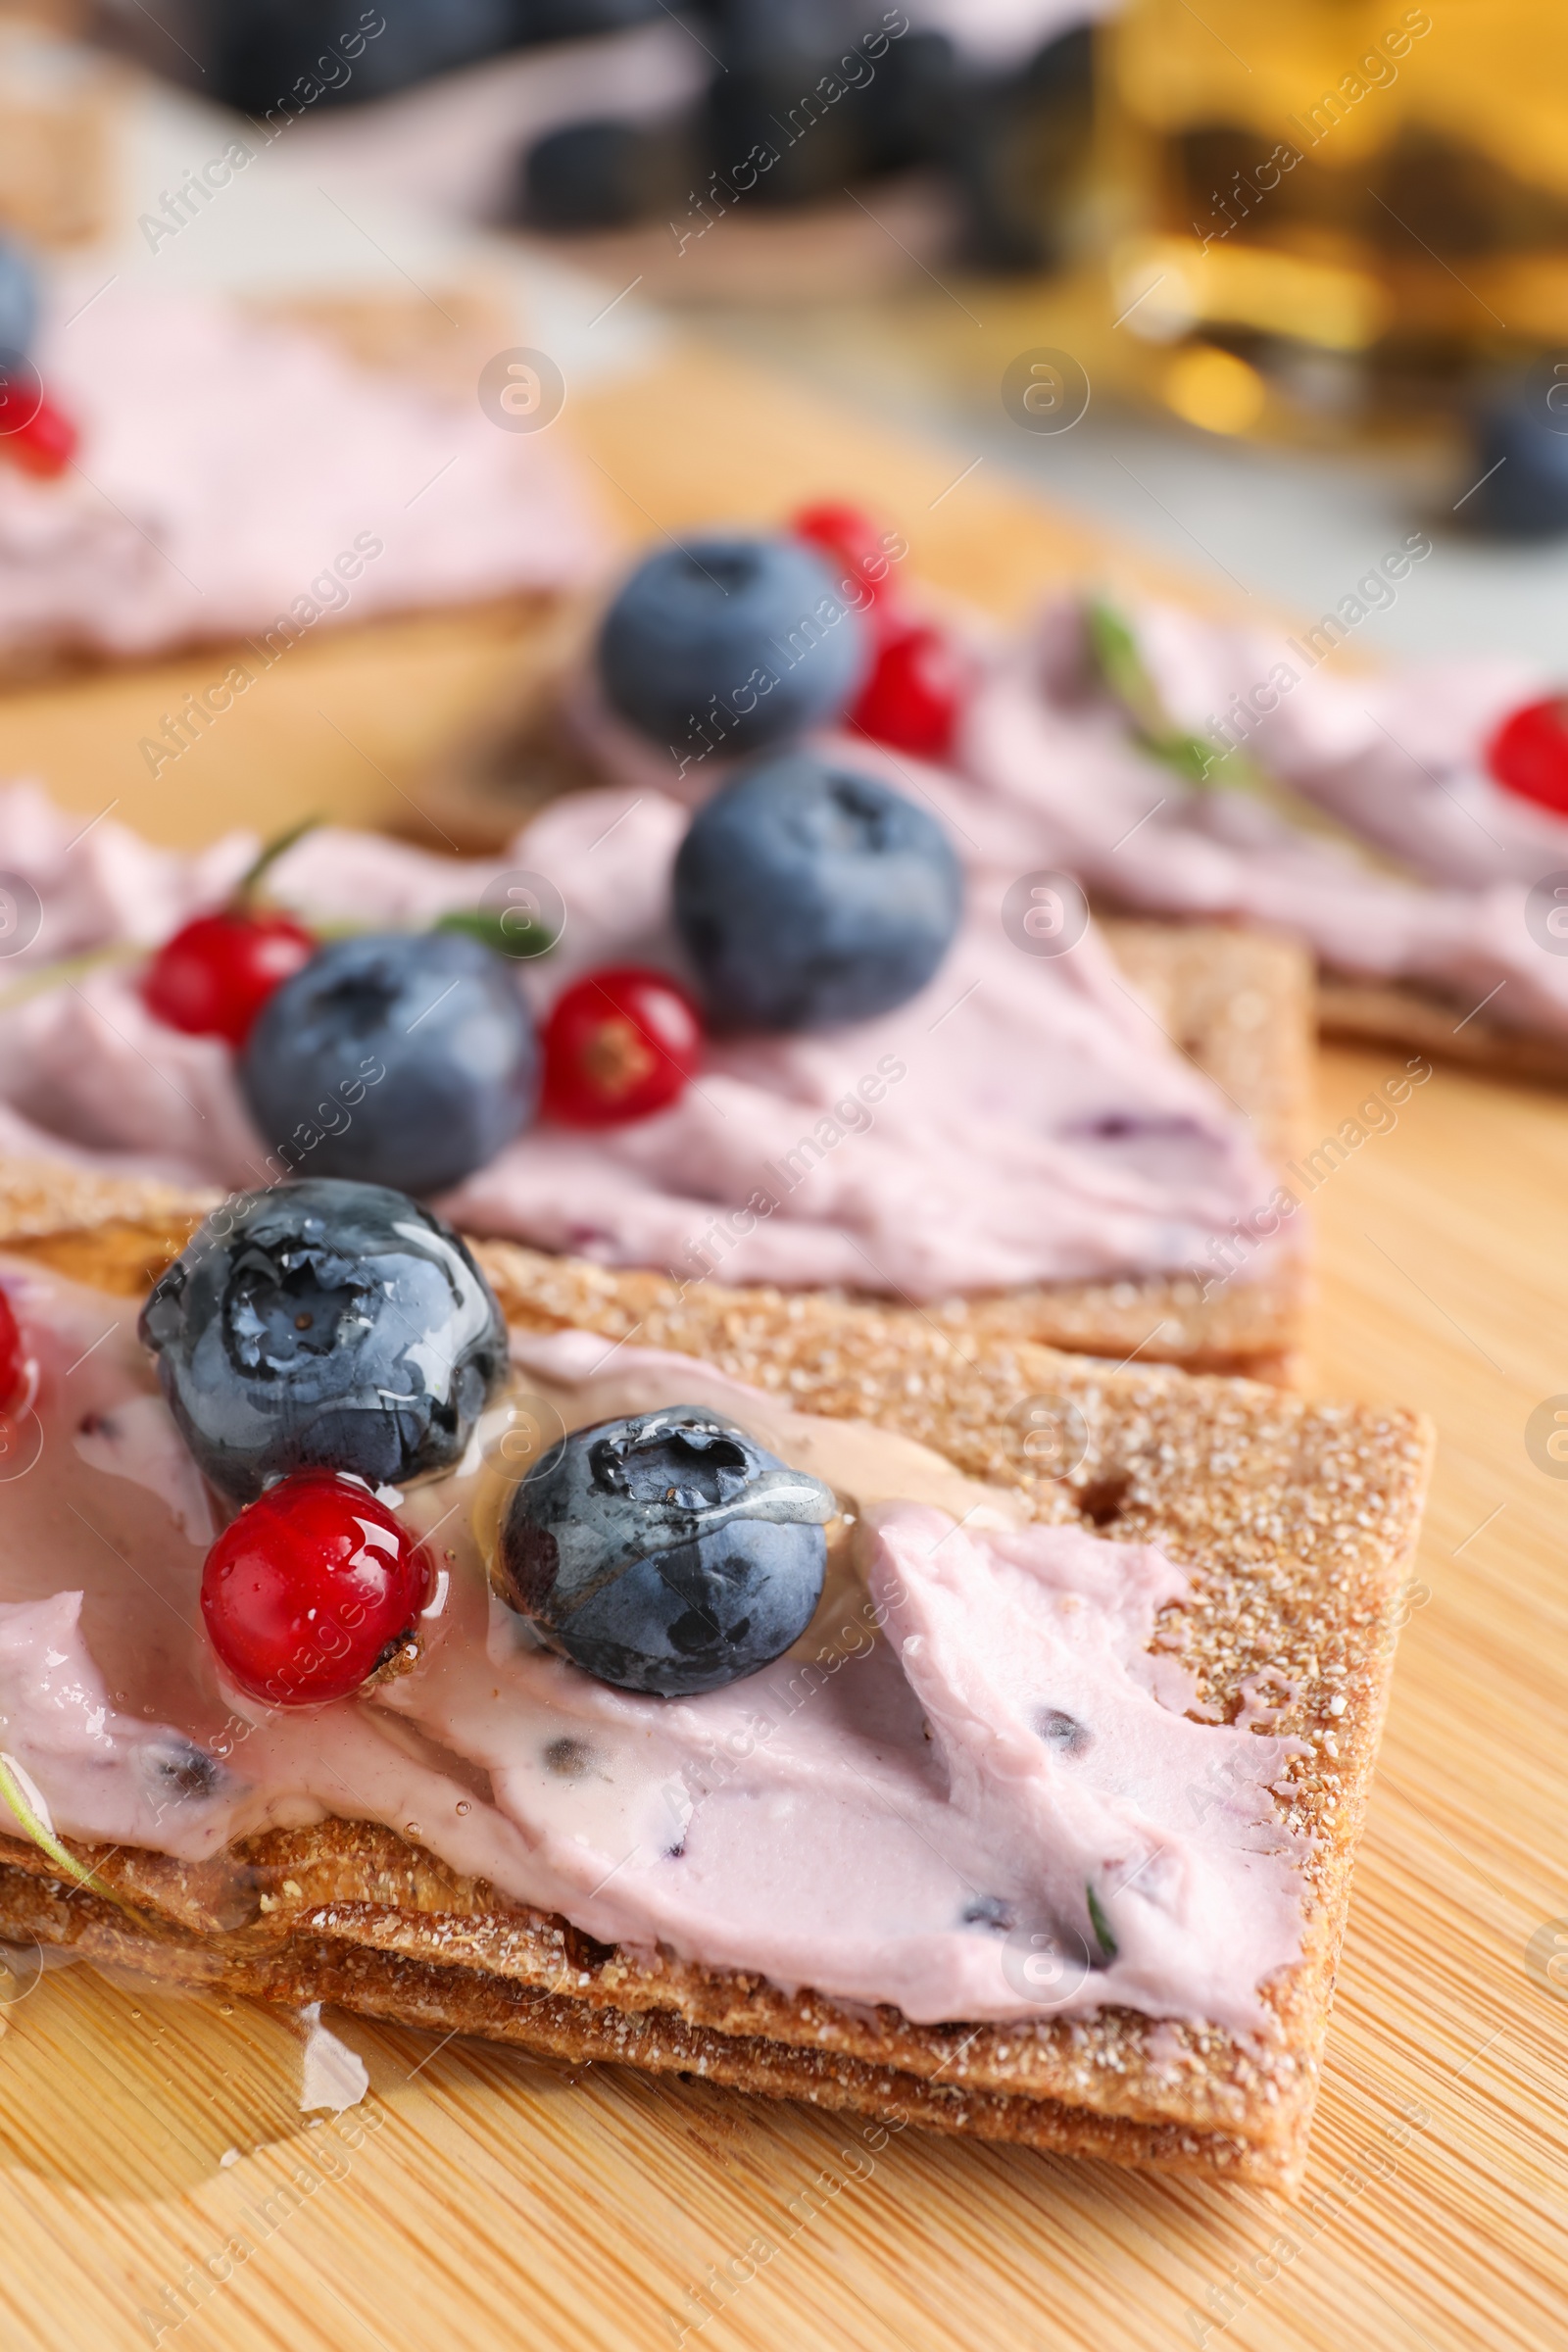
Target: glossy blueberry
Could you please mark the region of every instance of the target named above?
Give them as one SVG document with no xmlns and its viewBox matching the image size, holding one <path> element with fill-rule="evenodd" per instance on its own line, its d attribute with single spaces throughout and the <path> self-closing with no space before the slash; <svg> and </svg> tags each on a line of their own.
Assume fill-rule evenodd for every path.
<svg viewBox="0 0 1568 2352">
<path fill-rule="evenodd" d="M 25 357 L 31 349 L 37 327 L 38 298 L 36 275 L 29 260 L 16 243 L 0 236 L 0 370 L 9 357 Z"/>
<path fill-rule="evenodd" d="M 714 537 L 662 550 L 633 571 L 611 607 L 601 629 L 598 658 L 602 686 L 613 710 L 654 743 L 684 760 L 751 753 L 839 716 L 855 698 L 870 662 L 869 636 L 861 613 L 840 596 L 833 571 L 819 555 L 793 538 Z"/>
<path fill-rule="evenodd" d="M 463 1457 L 479 1413 L 503 1377 L 507 1360 L 506 1330 L 495 1299 L 462 1241 L 440 1220 L 399 1193 L 372 1185 L 314 1179 L 233 1199 L 209 1218 L 151 1293 L 139 1326 L 174 1418 L 203 1472 L 225 1494 L 249 1503 L 276 1479 L 306 1467 L 351 1472 L 375 1485 L 398 1485 L 444 1470 Z"/>
<path fill-rule="evenodd" d="M 910 999 L 933 976 L 953 940 L 962 908 L 962 871 L 940 824 L 924 809 L 878 780 L 826 764 L 808 754 L 793 754 L 752 767 L 717 793 L 694 817 L 674 863 L 675 917 L 715 1022 L 769 1030 L 812 1030 L 873 1017 Z"/>
<path fill-rule="evenodd" d="M 821 1594 L 827 1551 L 822 1528 L 838 1506 L 821 1482 L 789 1468 L 730 1421 L 701 1406 L 675 1406 L 571 1433 L 548 1450 L 513 1495 L 502 1527 L 497 1575 L 505 1598 L 533 1623 L 548 1644 L 597 1679 L 624 1689 L 666 1696 L 691 1695 L 727 1686 L 769 1663 L 805 1632 Z"/>
<path fill-rule="evenodd" d="M 238 1063 L 241 1085 L 264 1141 L 291 1172 L 358 1178 L 417 1194 L 440 1192 L 489 1160 L 528 1123 L 536 1100 L 538 1053 L 532 1025 L 509 966 L 478 942 L 456 931 L 363 936 L 332 942 L 272 995 L 257 1019 Z"/>
</svg>

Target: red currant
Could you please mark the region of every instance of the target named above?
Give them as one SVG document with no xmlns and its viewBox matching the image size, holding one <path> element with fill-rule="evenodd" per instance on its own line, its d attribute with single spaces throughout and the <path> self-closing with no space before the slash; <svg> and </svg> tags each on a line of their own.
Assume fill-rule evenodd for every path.
<svg viewBox="0 0 1568 2352">
<path fill-rule="evenodd" d="M 205 1560 L 201 1596 L 203 1615 L 214 1649 L 234 1685 L 255 1697 L 279 1706 L 315 1705 L 353 1694 L 398 1643 L 410 1636 L 428 1593 L 428 1559 L 389 1510 L 359 1482 L 329 1471 L 306 1471 L 281 1480 L 242 1512 L 217 1540 Z"/>
<path fill-rule="evenodd" d="M 950 753 L 966 684 L 961 664 L 943 633 L 926 623 L 906 624 L 886 638 L 849 722 L 874 740 L 922 758 L 941 760 Z"/>
<path fill-rule="evenodd" d="M 804 539 L 830 559 L 837 581 L 859 584 L 859 603 L 883 609 L 872 612 L 873 627 L 879 636 L 894 601 L 888 550 L 874 521 L 860 510 L 847 504 L 821 503 L 798 512 L 790 526 L 794 536 Z"/>
<path fill-rule="evenodd" d="M 0 1413 L 6 1412 L 21 1399 L 28 1381 L 30 1371 L 15 1311 L 7 1295 L 0 1290 Z"/>
<path fill-rule="evenodd" d="M 36 406 L 26 415 L 36 391 L 36 378 L 29 384 L 24 377 L 0 380 L 0 452 L 25 472 L 49 479 L 64 473 L 78 445 L 79 435 L 74 423 L 39 393 Z"/>
<path fill-rule="evenodd" d="M 1568 815 L 1568 699 L 1551 697 L 1521 708 L 1508 714 L 1491 740 L 1486 753 L 1487 766 L 1494 780 L 1514 794 L 1561 815 Z"/>
<path fill-rule="evenodd" d="M 700 1064 L 703 1033 L 700 1016 L 688 997 L 662 973 L 636 967 L 611 967 L 587 975 L 564 991 L 553 1007 L 544 1032 L 543 1109 L 565 1124 L 601 1127 L 642 1118 L 676 1102 Z"/>
<path fill-rule="evenodd" d="M 237 1049 L 243 1045 L 260 1010 L 275 989 L 313 957 L 318 944 L 312 934 L 288 916 L 232 909 L 193 919 L 171 937 L 153 957 L 142 983 L 143 1000 L 158 1018 L 183 1033 L 220 1036 Z"/>
</svg>

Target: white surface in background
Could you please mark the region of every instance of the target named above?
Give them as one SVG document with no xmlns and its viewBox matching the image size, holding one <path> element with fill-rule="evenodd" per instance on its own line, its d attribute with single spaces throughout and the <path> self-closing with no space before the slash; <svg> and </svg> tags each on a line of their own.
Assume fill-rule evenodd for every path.
<svg viewBox="0 0 1568 2352">
<path fill-rule="evenodd" d="M 770 318 L 751 311 L 705 320 L 706 330 L 775 374 L 795 375 L 891 427 L 922 433 L 943 443 L 952 466 L 942 519 L 974 490 L 1007 476 L 1218 585 L 1257 601 L 1264 614 L 1282 612 L 1311 620 L 1337 604 L 1382 556 L 1418 528 L 1430 532 L 1435 551 L 1404 582 L 1393 607 L 1371 613 L 1355 630 L 1356 651 L 1376 660 L 1515 653 L 1568 679 L 1568 536 L 1538 545 L 1467 536 L 1452 509 L 1483 467 L 1399 454 L 1317 454 L 1255 446 L 1117 408 L 1096 394 L 1080 424 L 1054 435 L 1027 432 L 1008 421 L 997 390 L 959 391 L 911 364 L 907 340 L 799 312 Z M 920 514 L 897 517 L 911 541 L 911 567 L 920 567 Z M 822 496 L 855 496 L 855 483 L 824 477 Z M 964 318 L 953 308 L 955 354 L 961 366 Z M 1038 342 L 1055 342 L 1043 307 Z M 984 319 L 984 293 L 963 289 Z"/>
<path fill-rule="evenodd" d="M 961 53 L 989 68 L 1002 71 L 1020 64 L 1048 42 L 1075 26 L 1114 14 L 1120 0 L 904 0 L 906 12 L 916 28 L 947 32 Z"/>
<path fill-rule="evenodd" d="M 695 103 L 713 72 L 711 58 L 694 35 L 672 20 L 617 35 L 554 45 L 484 63 L 362 108 L 319 109 L 287 134 L 313 168 L 355 173 L 362 187 L 477 221 L 498 218 L 514 185 L 519 150 L 551 127 L 589 118 L 653 121 Z"/>
<path fill-rule="evenodd" d="M 515 243 L 448 219 L 362 180 L 355 166 L 308 144 L 309 117 L 277 135 L 270 147 L 246 120 L 176 90 L 151 83 L 127 106 L 122 132 L 122 207 L 115 231 L 92 249 L 77 249 L 59 270 L 68 317 L 110 284 L 167 291 L 217 291 L 252 295 L 390 293 L 433 299 L 444 285 L 477 282 L 512 303 L 517 338 L 550 352 L 571 390 L 649 365 L 665 338 L 662 322 L 630 299 L 604 313 L 613 292 L 565 265 L 525 255 Z M 253 150 L 253 159 L 173 235 L 151 241 L 140 220 L 165 212 L 164 196 L 238 137 Z"/>
<path fill-rule="evenodd" d="M 1261 602 L 1313 619 L 1355 591 L 1356 581 L 1414 530 L 1429 531 L 1434 552 L 1400 586 L 1395 604 L 1370 614 L 1354 633 L 1357 650 L 1369 657 L 1431 659 L 1446 655 L 1521 654 L 1568 677 L 1568 538 L 1529 546 L 1465 536 L 1451 509 L 1471 480 L 1365 456 L 1315 456 L 1255 447 L 1127 416 L 1093 412 L 1080 428 L 1054 438 L 1036 438 L 1004 425 L 989 428 L 985 440 L 996 464 L 1025 474 L 1033 487 Z"/>
<path fill-rule="evenodd" d="M 977 480 L 1001 470 L 1211 577 L 1308 617 L 1330 609 L 1382 555 L 1415 527 L 1431 528 L 1437 547 L 1390 609 L 1373 613 L 1356 634 L 1359 647 L 1395 657 L 1515 651 L 1568 676 L 1568 538 L 1527 547 L 1463 536 L 1451 513 L 1471 477 L 1452 479 L 1381 461 L 1276 452 L 1116 412 L 1098 400 L 1073 431 L 1041 437 L 1015 429 L 983 392 L 966 401 L 919 381 L 901 343 L 859 336 L 851 355 L 806 316 L 789 313 L 710 319 L 707 326 L 773 369 L 804 375 L 862 410 L 940 437 L 955 452 L 954 475 L 982 459 Z M 285 132 L 175 237 L 150 252 L 135 219 L 233 137 L 239 119 L 181 93 L 154 85 L 127 111 L 125 212 L 119 234 L 74 260 L 68 274 L 74 302 L 85 303 L 110 279 L 246 292 L 413 290 L 477 274 L 514 297 L 518 338 L 548 350 L 572 387 L 632 373 L 656 358 L 669 331 L 637 296 L 371 186 L 344 150 L 332 155 L 339 124 L 307 118 Z M 908 0 L 910 17 L 961 19 L 971 38 L 1001 39 L 1003 24 L 1085 16 L 1053 0 Z M 439 106 L 475 76 L 460 74 L 406 102 Z M 535 54 L 534 65 L 563 74 L 587 46 Z"/>
</svg>

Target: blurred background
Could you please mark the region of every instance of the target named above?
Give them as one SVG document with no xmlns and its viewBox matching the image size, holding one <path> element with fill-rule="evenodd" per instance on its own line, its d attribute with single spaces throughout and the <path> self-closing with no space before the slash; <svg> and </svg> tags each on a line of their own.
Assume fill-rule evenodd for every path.
<svg viewBox="0 0 1568 2352">
<path fill-rule="evenodd" d="M 1315 613 L 1410 530 L 1427 529 L 1445 551 L 1364 632 L 1369 651 L 1512 650 L 1558 665 L 1568 608 L 1568 14 L 1544 0 L 39 0 L 0 8 L 0 228 L 74 273 L 232 284 L 296 300 L 383 262 L 406 276 L 510 273 L 524 290 L 532 336 L 575 381 L 628 367 L 674 331 L 951 443 L 955 461 L 1019 479 L 1218 582 Z M 278 149 L 209 219 L 179 200 L 182 173 L 245 119 Z M 361 27 L 352 71 L 326 60 Z"/>
</svg>

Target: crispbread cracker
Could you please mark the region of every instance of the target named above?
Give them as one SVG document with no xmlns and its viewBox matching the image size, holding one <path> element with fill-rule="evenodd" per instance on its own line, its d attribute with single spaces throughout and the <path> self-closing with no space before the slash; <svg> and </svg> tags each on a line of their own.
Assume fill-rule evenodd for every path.
<svg viewBox="0 0 1568 2352">
<path fill-rule="evenodd" d="M 619 1337 L 635 1323 L 648 1343 L 683 1348 L 682 1331 L 702 1328 L 714 1310 L 763 1332 L 806 1320 L 829 1326 L 862 1317 L 938 1326 L 970 1350 L 1024 1340 L 1119 1361 L 1133 1357 L 1283 1382 L 1293 1378 L 1309 1271 L 1298 1244 L 1208 1289 L 1189 1274 L 1058 1284 L 918 1306 L 851 1295 L 683 1285 L 662 1274 L 518 1250 L 513 1262 L 530 1267 L 526 1284 L 560 1301 L 558 1320 L 590 1321 Z M 1306 956 L 1289 943 L 1229 928 L 1107 923 L 1106 937 L 1155 1025 L 1251 1119 L 1263 1156 L 1280 1167 L 1300 1150 L 1311 1080 L 1311 980 Z M 53 1263 L 74 1272 L 71 1229 L 87 1229 L 83 1278 L 129 1295 L 146 1287 L 179 1248 L 214 1196 L 130 1185 L 52 1164 L 0 1160 L 0 1247 L 28 1249 L 49 1234 Z"/>
<path fill-rule="evenodd" d="M 373 289 L 248 299 L 240 307 L 259 320 L 292 327 L 323 339 L 354 365 L 468 403 L 483 365 L 515 337 L 513 308 L 502 287 L 479 280 L 441 285 L 440 296 Z M 509 674 L 524 680 L 559 668 L 565 647 L 579 641 L 584 601 L 578 590 L 538 586 L 423 606 L 417 601 L 328 628 L 358 637 L 404 628 L 423 615 L 438 621 L 462 612 L 493 632 L 504 627 L 514 640 L 508 649 Z M 197 633 L 128 655 L 116 655 L 89 639 L 63 632 L 50 638 L 0 645 L 0 690 L 24 690 L 61 684 L 85 674 L 145 669 L 183 660 L 199 650 L 214 655 L 214 670 L 225 652 L 241 667 L 255 658 L 255 647 L 243 637 L 226 640 Z M 411 827 L 421 841 L 451 847 L 453 835 L 428 822 Z M 0 86 L 0 156 L 4 156 L 5 103 Z"/>
<path fill-rule="evenodd" d="M 614 2060 L 985 2136 L 1293 2188 L 1303 2165 L 1329 1997 L 1392 1664 L 1398 1589 L 1413 1549 L 1430 1457 L 1431 1430 L 1411 1412 L 1313 1403 L 1263 1385 L 1156 1367 L 1116 1369 L 1002 1336 L 974 1349 L 971 1332 L 900 1311 L 847 1313 L 822 1298 L 782 1300 L 765 1312 L 704 1286 L 681 1302 L 679 1323 L 631 1335 L 701 1357 L 811 1412 L 875 1420 L 937 1448 L 969 1476 L 1023 1491 L 1038 1517 L 1157 1543 L 1194 1577 L 1194 1598 L 1175 1618 L 1204 1706 L 1226 1718 L 1267 1696 L 1271 1728 L 1310 1746 L 1294 1771 L 1288 1820 L 1308 1836 L 1302 1959 L 1264 1989 L 1274 2025 L 1255 2041 L 1114 2009 L 1068 2021 L 931 2027 L 655 1953 L 601 1946 L 557 1919 L 508 1903 L 380 1826 L 340 1821 L 248 1839 L 217 1863 L 189 1867 L 153 1853 L 79 1849 L 117 1901 L 63 1886 L 46 1856 L 15 1840 L 0 1840 L 0 1918 L 10 1931 L 175 1980 L 301 2002 L 322 1997 L 414 2025 L 476 2032 L 564 2058 Z M 541 1331 L 575 1323 L 622 1337 L 621 1278 L 492 1243 L 479 1250 L 512 1322 Z M 1031 1399 L 1068 1399 L 1083 1416 L 1086 1451 L 1066 1480 L 1045 1478 L 1030 1452 Z M 133 1214 L 102 1223 L 104 1288 L 128 1291 L 126 1234 L 167 1262 L 186 1231 Z M 32 1237 L 30 1253 L 92 1280 L 94 1231 Z"/>
<path fill-rule="evenodd" d="M 1458 1001 L 1411 984 L 1363 982 L 1324 972 L 1317 987 L 1319 1026 L 1325 1035 L 1345 1040 L 1405 1047 L 1441 1059 L 1458 1062 L 1492 1076 L 1557 1087 L 1568 1084 L 1568 1041 L 1545 1034 L 1507 1027 Z"/>
</svg>

